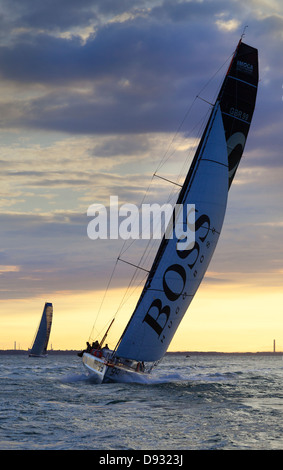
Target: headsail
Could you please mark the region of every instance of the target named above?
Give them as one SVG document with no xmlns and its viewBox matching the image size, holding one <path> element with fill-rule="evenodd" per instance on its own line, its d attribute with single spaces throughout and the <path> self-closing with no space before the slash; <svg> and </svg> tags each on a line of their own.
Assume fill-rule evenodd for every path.
<svg viewBox="0 0 283 470">
<path fill-rule="evenodd" d="M 116 352 L 117 356 L 142 361 L 155 361 L 160 359 L 165 353 L 180 322 L 183 317 L 201 282 L 211 259 L 219 237 L 225 213 L 228 192 L 243 152 L 255 105 L 258 79 L 258 67 L 257 50 L 239 41 L 238 45 L 221 88 L 184 184 L 181 190 L 177 203 L 183 204 L 185 214 L 187 204 L 195 204 L 195 243 L 191 249 L 179 251 L 176 246 L 178 239 L 163 239 L 158 251 L 144 288 L 133 314 L 121 338 Z"/>
<path fill-rule="evenodd" d="M 45 303 L 44 309 L 38 329 L 34 340 L 33 345 L 29 353 L 31 355 L 36 356 L 40 356 L 46 354 L 48 342 L 49 340 L 52 322 L 53 312 L 53 308 L 52 303 Z"/>
</svg>

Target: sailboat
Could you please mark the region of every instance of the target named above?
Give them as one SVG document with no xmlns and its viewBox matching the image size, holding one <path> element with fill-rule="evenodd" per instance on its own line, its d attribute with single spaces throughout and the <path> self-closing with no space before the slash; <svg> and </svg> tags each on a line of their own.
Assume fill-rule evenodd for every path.
<svg viewBox="0 0 283 470">
<path fill-rule="evenodd" d="M 195 204 L 195 240 L 192 248 L 180 250 L 177 237 L 163 237 L 137 304 L 129 321 L 114 350 L 102 348 L 104 340 L 81 352 L 83 363 L 87 370 L 99 383 L 133 381 L 140 381 L 164 355 L 205 274 L 212 257 L 221 232 L 227 204 L 228 192 L 235 176 L 246 142 L 255 106 L 258 83 L 258 50 L 242 42 L 243 34 L 234 53 L 216 100 L 213 106 L 186 178 L 178 196 L 177 203 L 183 205 L 185 215 L 188 203 Z"/>
<path fill-rule="evenodd" d="M 51 329 L 53 314 L 53 308 L 52 303 L 46 302 L 43 311 L 40 323 L 34 338 L 33 344 L 29 352 L 29 357 L 47 357 L 47 348 L 49 340 Z"/>
</svg>

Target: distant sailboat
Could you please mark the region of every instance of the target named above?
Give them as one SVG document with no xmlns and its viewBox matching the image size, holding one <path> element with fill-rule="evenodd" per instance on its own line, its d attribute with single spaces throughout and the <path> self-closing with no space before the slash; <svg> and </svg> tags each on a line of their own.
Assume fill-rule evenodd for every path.
<svg viewBox="0 0 283 470">
<path fill-rule="evenodd" d="M 51 328 L 53 315 L 53 308 L 52 303 L 45 303 L 43 312 L 39 326 L 34 339 L 32 347 L 29 352 L 29 357 L 47 357 L 47 347 L 50 335 Z"/>
<path fill-rule="evenodd" d="M 176 203 L 182 205 L 186 217 L 188 204 L 195 204 L 195 242 L 191 249 L 179 250 L 176 235 L 172 238 L 164 237 L 158 250 L 137 305 L 122 335 L 113 351 L 106 348 L 101 349 L 105 338 L 98 344 L 89 347 L 80 354 L 87 370 L 100 382 L 136 381 L 159 360 L 163 357 L 204 276 L 213 254 L 222 228 L 227 202 L 228 192 L 243 153 L 255 105 L 258 82 L 258 54 L 256 49 L 244 43 L 240 39 L 202 136 L 192 163 Z"/>
</svg>

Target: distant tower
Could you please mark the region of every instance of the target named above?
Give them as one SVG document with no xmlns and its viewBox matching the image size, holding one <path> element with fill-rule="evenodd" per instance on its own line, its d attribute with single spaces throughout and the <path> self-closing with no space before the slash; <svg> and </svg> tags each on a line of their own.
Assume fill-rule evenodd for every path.
<svg viewBox="0 0 283 470">
<path fill-rule="evenodd" d="M 14 350 L 16 350 L 16 341 L 14 341 Z"/>
<path fill-rule="evenodd" d="M 273 353 L 275 353 L 276 352 L 275 339 L 273 341 Z"/>
</svg>

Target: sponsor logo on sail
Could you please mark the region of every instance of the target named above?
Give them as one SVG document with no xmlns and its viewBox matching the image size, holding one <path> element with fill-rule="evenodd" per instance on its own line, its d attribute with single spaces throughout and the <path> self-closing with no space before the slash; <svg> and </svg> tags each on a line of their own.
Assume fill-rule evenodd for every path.
<svg viewBox="0 0 283 470">
<path fill-rule="evenodd" d="M 176 252 L 178 256 L 178 261 L 168 266 L 163 273 L 162 280 L 162 291 L 166 297 L 161 296 L 154 299 L 142 321 L 147 323 L 156 333 L 162 344 L 166 339 L 166 332 L 172 328 L 180 310 L 180 305 L 173 303 L 180 299 L 184 299 L 189 295 L 186 291 L 188 277 L 189 279 L 196 278 L 205 268 L 211 255 L 211 248 L 214 246 L 213 239 L 216 233 L 215 229 L 211 225 L 210 219 L 206 214 L 202 214 L 197 219 L 195 223 L 196 239 L 192 248 L 182 251 L 178 250 L 176 245 Z M 150 288 L 151 279 L 148 279 L 146 287 Z M 171 281 L 173 278 L 178 281 L 173 283 Z"/>
<path fill-rule="evenodd" d="M 253 72 L 253 65 L 246 62 L 245 62 L 238 60 L 236 66 L 236 70 L 249 74 L 252 74 Z"/>
</svg>

